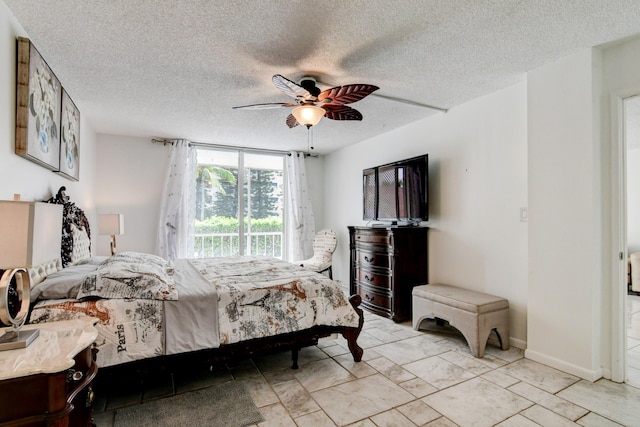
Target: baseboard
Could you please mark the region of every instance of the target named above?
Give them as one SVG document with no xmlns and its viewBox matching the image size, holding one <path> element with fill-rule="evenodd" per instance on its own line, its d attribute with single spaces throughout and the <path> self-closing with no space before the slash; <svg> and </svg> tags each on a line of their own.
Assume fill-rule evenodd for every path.
<svg viewBox="0 0 640 427">
<path fill-rule="evenodd" d="M 511 337 L 510 338 L 510 346 L 512 346 L 522 350 L 526 350 L 527 346 L 527 345 L 526 341 L 525 341 Z"/>
<path fill-rule="evenodd" d="M 529 359 L 548 366 L 576 376 L 589 381 L 594 382 L 604 376 L 603 368 L 599 368 L 595 370 L 590 370 L 552 357 L 529 349 L 527 349 L 524 354 L 525 358 Z"/>
</svg>

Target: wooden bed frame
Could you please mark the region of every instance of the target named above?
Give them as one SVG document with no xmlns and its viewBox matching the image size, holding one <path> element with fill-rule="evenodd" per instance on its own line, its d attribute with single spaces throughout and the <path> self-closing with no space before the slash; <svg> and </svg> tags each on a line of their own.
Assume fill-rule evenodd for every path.
<svg viewBox="0 0 640 427">
<path fill-rule="evenodd" d="M 138 371 L 165 369 L 183 365 L 190 362 L 194 359 L 207 363 L 235 360 L 246 358 L 259 354 L 288 350 L 292 350 L 292 369 L 298 369 L 298 352 L 301 348 L 318 344 L 318 339 L 339 333 L 346 339 L 354 361 L 358 362 L 362 360 L 363 350 L 357 343 L 364 321 L 363 310 L 359 307 L 362 301 L 360 295 L 352 295 L 349 300 L 359 317 L 358 327 L 333 326 L 315 326 L 307 329 L 285 334 L 222 345 L 218 348 L 194 351 L 180 354 L 157 356 L 152 358 L 144 359 L 113 366 L 115 368 L 125 365 Z M 69 252 L 73 245 L 71 226 L 73 224 L 80 228 L 85 227 L 89 234 L 89 223 L 83 211 L 69 201 L 69 197 L 65 193 L 66 189 L 63 185 L 55 196 L 46 202 L 63 205 L 63 244 L 62 251 L 63 261 L 70 258 Z"/>
</svg>

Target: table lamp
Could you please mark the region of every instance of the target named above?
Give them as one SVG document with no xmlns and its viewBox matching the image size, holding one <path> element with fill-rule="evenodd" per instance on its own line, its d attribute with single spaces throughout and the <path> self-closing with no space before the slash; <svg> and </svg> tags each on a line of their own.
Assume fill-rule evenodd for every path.
<svg viewBox="0 0 640 427">
<path fill-rule="evenodd" d="M 0 337 L 0 351 L 26 347 L 37 338 L 39 331 L 35 329 L 24 331 L 20 330 L 27 318 L 30 302 L 30 280 L 27 269 L 61 257 L 62 205 L 39 202 L 0 201 L 0 321 L 12 327 L 9 331 Z"/>
<path fill-rule="evenodd" d="M 100 214 L 98 218 L 98 227 L 100 235 L 110 235 L 110 241 L 111 255 L 116 255 L 116 240 L 115 236 L 118 235 L 124 234 L 124 218 L 122 214 Z"/>
</svg>

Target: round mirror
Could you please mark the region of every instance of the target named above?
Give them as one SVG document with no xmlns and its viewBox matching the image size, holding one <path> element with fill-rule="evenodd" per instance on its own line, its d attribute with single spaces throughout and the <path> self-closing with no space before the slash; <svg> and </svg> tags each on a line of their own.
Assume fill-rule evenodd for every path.
<svg viewBox="0 0 640 427">
<path fill-rule="evenodd" d="M 17 329 L 21 327 L 25 322 L 27 318 L 30 302 L 30 281 L 27 271 L 23 268 L 18 268 L 4 271 L 0 280 L 0 321 Z"/>
</svg>

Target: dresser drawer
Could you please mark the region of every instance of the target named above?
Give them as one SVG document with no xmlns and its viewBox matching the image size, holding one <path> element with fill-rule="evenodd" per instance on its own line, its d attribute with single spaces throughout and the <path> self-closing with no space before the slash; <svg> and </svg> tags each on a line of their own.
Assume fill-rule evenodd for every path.
<svg viewBox="0 0 640 427">
<path fill-rule="evenodd" d="M 355 235 L 355 242 L 369 243 L 376 244 L 382 244 L 386 245 L 390 244 L 390 235 L 386 231 L 382 232 L 378 231 L 363 231 L 359 230 Z"/>
<path fill-rule="evenodd" d="M 356 261 L 360 266 L 365 268 L 369 267 L 373 267 L 387 269 L 391 268 L 391 259 L 390 255 L 382 253 L 367 251 L 356 249 Z"/>
<path fill-rule="evenodd" d="M 371 286 L 380 287 L 387 289 L 391 289 L 391 285 L 392 281 L 390 276 L 373 272 L 369 270 L 363 269 L 358 269 L 357 274 L 357 278 L 358 282 Z"/>
<path fill-rule="evenodd" d="M 357 293 L 362 299 L 364 305 L 367 306 L 379 309 L 381 311 L 387 312 L 391 310 L 391 297 L 387 295 L 381 294 L 372 290 L 372 288 L 362 285 L 357 285 Z"/>
</svg>

